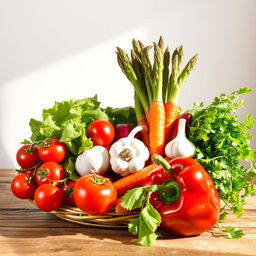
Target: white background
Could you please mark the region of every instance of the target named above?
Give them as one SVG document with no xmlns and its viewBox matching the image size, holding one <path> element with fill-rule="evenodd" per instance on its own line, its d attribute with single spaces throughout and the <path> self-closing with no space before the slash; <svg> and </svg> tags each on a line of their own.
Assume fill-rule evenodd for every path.
<svg viewBox="0 0 256 256">
<path fill-rule="evenodd" d="M 195 70 L 191 75 L 182 92 L 180 103 L 183 109 L 191 108 L 194 101 L 203 101 L 208 103 L 216 96 L 223 92 L 228 93 L 245 86 L 256 89 L 256 0 L 181 0 L 177 1 L 169 0 L 137 0 L 121 1 L 115 0 L 101 1 L 97 0 L 89 1 L 46 0 L 42 1 L 30 0 L 0 0 L 0 168 L 16 168 L 15 156 L 22 140 L 30 137 L 30 129 L 28 124 L 31 117 L 40 118 L 42 109 L 51 107 L 54 101 L 68 100 L 72 98 L 76 99 L 98 95 L 104 106 L 109 105 L 115 107 L 133 105 L 133 89 L 120 70 L 116 62 L 115 47 L 120 46 L 129 52 L 132 38 L 137 38 L 148 44 L 158 39 L 161 34 L 172 50 L 181 44 L 185 47 L 185 62 L 196 53 L 199 53 L 199 61 Z M 251 112 L 255 118 L 255 101 L 256 91 L 246 98 L 247 105 L 241 112 L 241 117 Z M 255 138 L 252 143 L 255 147 Z"/>
</svg>

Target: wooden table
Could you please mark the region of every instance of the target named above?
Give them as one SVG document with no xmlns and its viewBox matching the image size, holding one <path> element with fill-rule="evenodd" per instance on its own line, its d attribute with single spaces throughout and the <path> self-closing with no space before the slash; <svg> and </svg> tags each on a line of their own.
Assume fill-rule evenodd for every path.
<svg viewBox="0 0 256 256">
<path fill-rule="evenodd" d="M 14 170 L 0 170 L 0 255 L 68 255 L 84 255 L 101 256 L 106 255 L 117 256 L 144 255 L 174 255 L 178 256 L 185 255 L 209 256 L 216 255 L 220 256 L 225 255 L 256 255 L 256 199 L 250 198 L 246 207 L 244 217 L 240 219 L 232 217 L 222 225 L 226 226 L 229 225 L 236 226 L 243 229 L 246 235 L 240 239 L 228 239 L 218 236 L 214 236 L 208 232 L 196 237 L 184 238 L 171 238 L 159 239 L 153 247 L 144 247 L 136 245 L 136 241 L 135 237 L 129 234 L 127 230 L 120 230 L 96 228 L 91 228 L 67 222 L 57 218 L 53 214 L 42 212 L 26 200 L 21 200 L 14 197 L 11 193 L 10 188 L 10 183 L 12 178 L 16 174 Z M 217 230 L 213 229 L 213 233 L 218 234 Z"/>
</svg>

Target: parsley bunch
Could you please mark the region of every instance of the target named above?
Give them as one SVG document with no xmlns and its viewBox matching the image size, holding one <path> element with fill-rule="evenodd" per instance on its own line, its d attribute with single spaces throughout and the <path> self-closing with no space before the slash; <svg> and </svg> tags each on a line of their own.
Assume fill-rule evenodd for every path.
<svg viewBox="0 0 256 256">
<path fill-rule="evenodd" d="M 248 114 L 244 121 L 237 116 L 237 110 L 244 105 L 244 101 L 240 99 L 240 96 L 251 92 L 252 90 L 248 88 L 243 88 L 228 95 L 222 94 L 215 98 L 213 102 L 205 108 L 203 102 L 195 103 L 193 109 L 189 111 L 193 114 L 193 118 L 189 132 L 189 139 L 196 147 L 196 153 L 195 157 L 209 173 L 216 186 L 221 199 L 225 203 L 221 210 L 220 220 L 226 218 L 228 209 L 238 217 L 242 216 L 243 211 L 247 195 L 256 195 L 256 190 L 252 182 L 252 178 L 256 176 L 256 165 L 254 162 L 256 158 L 256 152 L 250 146 L 250 139 L 253 137 L 248 132 L 254 125 L 254 120 L 252 115 Z M 243 167 L 249 164 L 247 168 Z"/>
</svg>

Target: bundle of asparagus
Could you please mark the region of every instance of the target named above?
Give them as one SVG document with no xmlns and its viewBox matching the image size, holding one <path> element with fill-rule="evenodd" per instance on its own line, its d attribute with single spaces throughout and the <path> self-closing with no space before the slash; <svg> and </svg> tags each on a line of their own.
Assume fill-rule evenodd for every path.
<svg viewBox="0 0 256 256">
<path fill-rule="evenodd" d="M 135 109 L 138 125 L 143 125 L 144 128 L 142 136 L 143 141 L 148 147 L 151 155 L 156 154 L 163 155 L 165 145 L 168 141 L 170 136 L 171 125 L 177 117 L 179 111 L 178 102 L 181 89 L 190 73 L 194 69 L 197 59 L 198 54 L 191 58 L 181 72 L 181 66 L 183 59 L 183 46 L 176 47 L 171 58 L 169 47 L 165 47 L 163 39 L 161 35 L 158 43 L 153 42 L 153 45 L 145 46 L 141 41 L 133 39 L 130 57 L 123 49 L 117 47 L 117 58 L 120 68 L 134 87 L 135 95 L 134 99 L 135 103 Z M 153 63 L 149 52 L 153 47 Z M 171 61 L 171 68 L 169 67 Z"/>
</svg>

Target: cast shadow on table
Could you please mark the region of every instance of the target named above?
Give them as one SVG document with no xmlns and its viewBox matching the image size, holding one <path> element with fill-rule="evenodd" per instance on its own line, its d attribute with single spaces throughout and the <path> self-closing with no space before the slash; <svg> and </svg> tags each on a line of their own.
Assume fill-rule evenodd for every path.
<svg viewBox="0 0 256 256">
<path fill-rule="evenodd" d="M 82 251 L 87 245 L 96 250 L 102 250 L 103 246 L 108 250 L 117 246 L 121 250 L 125 248 L 129 244 L 129 252 L 134 250 L 134 255 L 142 253 L 147 253 L 147 255 L 155 255 L 155 253 L 162 253 L 165 255 L 195 255 L 199 256 L 203 255 L 212 256 L 216 255 L 220 256 L 224 255 L 231 256 L 235 256 L 235 253 L 223 253 L 207 251 L 206 247 L 201 250 L 182 248 L 182 244 L 180 247 L 174 242 L 180 239 L 184 239 L 184 244 L 186 244 L 186 238 L 179 238 L 175 237 L 161 238 L 153 247 L 148 247 L 138 246 L 136 243 L 136 237 L 128 233 L 127 229 L 111 229 L 82 226 L 78 224 L 73 223 L 62 220 L 51 214 L 44 213 L 35 209 L 26 209 L 28 216 L 27 221 L 22 220 L 22 225 L 18 225 L 18 223 L 12 222 L 12 229 L 1 231 L 1 235 L 11 238 L 15 238 L 14 241 L 18 243 L 25 241 L 31 246 L 34 247 L 40 246 L 41 243 L 49 243 L 49 250 L 52 252 L 67 252 L 69 253 Z M 17 213 L 17 217 L 24 214 L 21 209 L 16 209 Z M 107 255 L 118 255 L 119 251 L 117 251 Z M 12 247 L 15 249 L 15 243 Z M 195 239 L 195 246 L 197 242 Z"/>
</svg>

